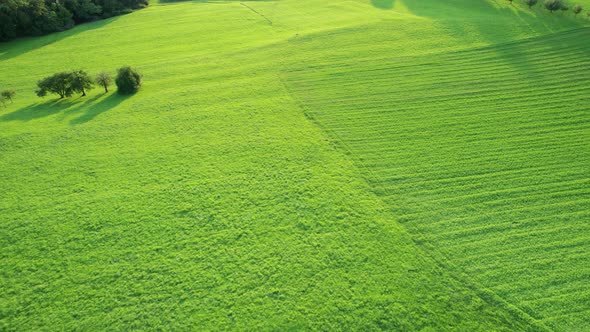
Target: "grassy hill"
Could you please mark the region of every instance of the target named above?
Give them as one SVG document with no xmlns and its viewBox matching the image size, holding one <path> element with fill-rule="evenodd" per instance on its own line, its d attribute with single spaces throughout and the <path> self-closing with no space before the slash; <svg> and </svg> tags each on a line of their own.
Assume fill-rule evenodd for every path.
<svg viewBox="0 0 590 332">
<path fill-rule="evenodd" d="M 165 2 L 129 15 L 84 25 L 66 32 L 0 45 L 0 87 L 17 90 L 16 102 L 0 109 L 0 288 L 0 325 L 4 330 L 71 329 L 106 330 L 163 329 L 476 330 L 584 331 L 590 328 L 588 291 L 590 190 L 590 102 L 590 29 L 586 19 L 494 1 L 283 0 L 279 1 Z M 33 93 L 37 79 L 61 70 L 84 69 L 94 73 L 130 64 L 144 73 L 144 87 L 131 98 L 94 89 L 85 97 L 38 99 Z"/>
</svg>

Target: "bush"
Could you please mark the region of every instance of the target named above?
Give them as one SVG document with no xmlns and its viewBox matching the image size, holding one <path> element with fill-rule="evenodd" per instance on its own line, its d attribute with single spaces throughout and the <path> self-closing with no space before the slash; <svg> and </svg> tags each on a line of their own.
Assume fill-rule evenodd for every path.
<svg viewBox="0 0 590 332">
<path fill-rule="evenodd" d="M 545 0 L 544 5 L 545 8 L 551 12 L 557 11 L 557 10 L 561 9 L 564 5 L 564 4 L 562 0 Z"/>
<path fill-rule="evenodd" d="M 135 70 L 128 66 L 119 69 L 115 82 L 117 86 L 119 94 L 132 94 L 138 91 L 141 85 L 141 75 Z"/>
<path fill-rule="evenodd" d="M 538 2 L 538 0 L 525 0 L 525 4 L 527 4 L 529 8 L 531 8 L 537 4 Z"/>
<path fill-rule="evenodd" d="M 573 11 L 576 16 L 583 11 L 583 7 L 580 5 L 578 4 L 573 7 Z"/>
</svg>

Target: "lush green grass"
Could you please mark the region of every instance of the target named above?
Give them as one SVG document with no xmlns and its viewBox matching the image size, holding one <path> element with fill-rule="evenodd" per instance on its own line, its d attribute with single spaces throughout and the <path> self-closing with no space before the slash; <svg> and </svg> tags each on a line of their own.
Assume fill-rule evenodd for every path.
<svg viewBox="0 0 590 332">
<path fill-rule="evenodd" d="M 286 74 L 291 88 L 312 117 L 336 139 L 365 169 L 367 180 L 414 236 L 415 240 L 428 251 L 440 254 L 439 259 L 452 270 L 464 272 L 468 277 L 526 311 L 533 317 L 558 330 L 586 330 L 590 328 L 589 312 L 590 294 L 586 285 L 590 275 L 589 226 L 587 221 L 590 216 L 590 148 L 590 73 L 586 70 L 590 62 L 590 28 L 580 28 L 561 33 L 486 47 L 426 56 L 380 58 L 376 61 L 356 62 L 352 55 L 363 50 L 340 47 L 340 56 L 330 56 L 335 60 L 318 66 L 308 63 Z M 335 39 L 327 33 L 322 40 L 328 44 Z"/>
<path fill-rule="evenodd" d="M 6 330 L 69 329 L 192 329 L 481 330 L 583 330 L 588 327 L 587 263 L 588 217 L 588 73 L 588 31 L 579 20 L 486 1 L 354 1 L 285 0 L 274 2 L 187 2 L 156 5 L 130 15 L 86 25 L 58 34 L 0 45 L 0 86 L 17 89 L 17 100 L 0 111 L 0 288 L 0 326 Z M 125 98 L 95 89 L 87 97 L 62 100 L 34 98 L 35 80 L 57 71 L 82 68 L 94 72 L 130 64 L 143 71 L 145 83 L 139 94 Z"/>
</svg>

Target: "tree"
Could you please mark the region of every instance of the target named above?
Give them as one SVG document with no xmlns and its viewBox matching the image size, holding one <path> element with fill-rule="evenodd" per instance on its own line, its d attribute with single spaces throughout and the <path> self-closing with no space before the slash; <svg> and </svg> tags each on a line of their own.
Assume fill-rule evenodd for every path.
<svg viewBox="0 0 590 332">
<path fill-rule="evenodd" d="M 141 85 L 141 75 L 135 70 L 128 66 L 118 68 L 118 73 L 115 82 L 117 86 L 119 94 L 132 94 L 138 91 Z"/>
<path fill-rule="evenodd" d="M 576 16 L 583 11 L 583 7 L 580 5 L 578 4 L 573 7 L 573 11 Z"/>
<path fill-rule="evenodd" d="M 13 90 L 4 90 L 0 92 L 0 98 L 2 99 L 3 103 L 7 100 L 10 100 L 11 104 L 13 101 L 13 99 L 16 94 L 17 93 Z"/>
<path fill-rule="evenodd" d="M 62 98 L 66 97 L 70 97 L 75 91 L 72 86 L 72 73 L 68 72 L 61 72 L 45 78 L 37 82 L 38 89 L 36 91 L 37 96 L 43 97 L 50 93 L 58 94 Z"/>
<path fill-rule="evenodd" d="M 561 0 L 545 0 L 544 5 L 544 7 L 552 13 L 562 8 L 563 5 L 563 1 Z"/>
<path fill-rule="evenodd" d="M 94 87 L 94 83 L 86 71 L 81 70 L 71 72 L 71 86 L 73 91 L 82 93 L 82 96 L 86 96 L 86 90 L 90 90 Z"/>
<path fill-rule="evenodd" d="M 148 0 L 0 0 L 0 41 L 10 40 L 19 37 L 40 35 L 68 29 L 77 24 L 118 15 L 130 10 L 145 8 L 148 4 Z"/>
<path fill-rule="evenodd" d="M 100 85 L 105 88 L 105 93 L 108 93 L 108 86 L 112 84 L 112 78 L 109 73 L 105 72 L 98 73 L 95 79 L 96 83 Z"/>
<path fill-rule="evenodd" d="M 538 0 L 525 0 L 525 4 L 527 4 L 529 8 L 530 9 L 538 3 Z"/>
</svg>

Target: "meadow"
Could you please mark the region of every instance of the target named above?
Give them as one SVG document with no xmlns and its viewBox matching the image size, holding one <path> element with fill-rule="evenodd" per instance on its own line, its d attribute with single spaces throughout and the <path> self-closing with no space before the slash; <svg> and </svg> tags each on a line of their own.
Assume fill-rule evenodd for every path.
<svg viewBox="0 0 590 332">
<path fill-rule="evenodd" d="M 154 3 L 139 12 L 83 25 L 61 33 L 0 44 L 0 88 L 16 89 L 15 102 L 0 110 L 0 323 L 1 330 L 187 330 L 347 330 L 584 331 L 590 329 L 590 293 L 586 286 L 590 273 L 590 176 L 590 20 L 499 1 L 376 0 L 322 1 L 195 1 Z M 36 81 L 57 71 L 81 69 L 94 73 L 125 65 L 132 65 L 144 74 L 144 85 L 136 95 L 127 97 L 95 88 L 85 97 L 38 99 L 34 94 Z"/>
</svg>

